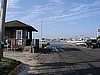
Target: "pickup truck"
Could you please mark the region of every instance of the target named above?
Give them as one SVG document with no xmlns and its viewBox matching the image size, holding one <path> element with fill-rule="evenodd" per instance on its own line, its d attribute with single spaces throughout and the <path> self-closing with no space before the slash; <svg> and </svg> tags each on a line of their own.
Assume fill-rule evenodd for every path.
<svg viewBox="0 0 100 75">
<path fill-rule="evenodd" d="M 99 41 L 95 39 L 90 39 L 86 41 L 86 47 L 89 48 L 93 48 L 91 49 L 98 47 L 100 47 L 100 41 Z"/>
</svg>

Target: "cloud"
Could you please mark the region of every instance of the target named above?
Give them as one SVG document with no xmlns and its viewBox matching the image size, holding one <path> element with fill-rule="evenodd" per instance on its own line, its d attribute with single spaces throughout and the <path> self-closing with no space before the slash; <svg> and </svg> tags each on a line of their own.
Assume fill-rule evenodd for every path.
<svg viewBox="0 0 100 75">
<path fill-rule="evenodd" d="M 52 1 L 54 0 L 49 0 L 49 3 L 48 3 L 44 5 L 40 4 L 38 5 L 34 5 L 29 9 L 26 10 L 26 12 L 27 14 L 21 18 L 21 20 L 34 19 L 39 16 L 41 17 L 38 19 L 40 22 L 40 18 L 42 20 L 45 18 L 49 17 L 50 15 L 54 16 L 52 15 L 58 15 L 64 11 L 64 8 L 60 6 L 62 6 L 61 2 L 62 4 L 63 2 L 63 0 L 56 0 Z M 60 4 L 60 5 L 59 6 L 59 4 Z"/>
<path fill-rule="evenodd" d="M 25 12 L 26 12 L 25 16 L 24 16 L 21 18 L 20 19 L 24 21 L 28 21 L 26 20 L 29 19 L 33 20 L 39 16 L 41 16 L 41 15 L 46 13 L 44 12 L 47 12 L 49 8 L 48 9 L 48 4 L 46 5 L 34 5 L 29 9 L 26 10 Z"/>
<path fill-rule="evenodd" d="M 79 4 L 73 3 L 72 6 L 72 8 L 70 8 L 70 12 L 76 12 L 86 10 L 89 8 L 86 4 Z"/>
<path fill-rule="evenodd" d="M 49 0 L 50 3 L 57 5 L 57 4 L 60 5 L 58 4 L 63 4 L 64 0 Z"/>
<path fill-rule="evenodd" d="M 93 4 L 94 5 L 99 5 L 100 4 L 100 0 L 95 0 Z"/>
<path fill-rule="evenodd" d="M 49 8 L 48 9 L 48 4 L 46 5 L 33 5 L 30 9 L 26 10 L 26 12 L 37 13 L 41 13 L 46 12 Z"/>
<path fill-rule="evenodd" d="M 62 0 L 48 0 L 51 2 L 58 3 L 62 2 Z"/>
<path fill-rule="evenodd" d="M 7 5 L 8 5 L 9 8 L 20 8 L 18 4 L 20 0 L 9 0 Z"/>
<path fill-rule="evenodd" d="M 88 13 L 84 13 L 83 15 L 81 14 L 73 16 L 70 16 L 69 19 L 65 19 L 69 21 L 76 20 L 84 18 L 91 17 L 97 15 L 99 15 L 100 11 L 99 9 L 98 11 L 96 11 Z"/>
<path fill-rule="evenodd" d="M 100 8 L 100 0 L 95 0 L 95 1 L 88 4 L 89 3 L 69 3 L 67 4 L 63 1 L 65 0 L 48 0 L 50 1 L 46 4 L 45 5 L 41 4 L 36 4 L 30 7 L 30 8 L 20 12 L 13 12 L 13 11 L 8 13 L 10 16 L 10 13 L 13 17 L 17 15 L 17 16 L 20 16 L 20 19 L 20 20 L 25 21 L 32 20 L 35 22 L 33 23 L 38 23 L 43 20 L 45 21 L 45 20 L 49 22 L 60 20 L 61 20 L 65 19 L 69 21 L 70 19 L 70 21 L 72 20 L 83 19 L 81 18 L 91 17 L 97 15 L 99 15 L 99 13 L 98 13 L 100 9 L 99 6 Z M 8 4 L 9 8 L 20 8 L 19 6 L 19 2 L 22 0 L 9 0 Z M 23 16 L 22 16 L 19 15 L 24 14 Z"/>
<path fill-rule="evenodd" d="M 7 0 L 7 7 L 10 8 L 20 8 L 18 4 L 21 0 Z M 3 0 L 0 0 L 0 7 L 1 5 L 1 1 Z"/>
<path fill-rule="evenodd" d="M 67 14 L 55 16 L 51 16 L 45 19 L 48 20 L 49 22 L 52 21 L 50 22 L 55 21 L 66 19 L 64 20 L 68 21 L 75 20 L 84 18 L 89 17 L 96 16 L 94 15 L 99 15 L 99 13 L 100 9 L 98 8 L 94 8 L 96 9 L 84 10 L 85 11 L 72 12 Z"/>
<path fill-rule="evenodd" d="M 63 20 L 61 19 L 71 20 L 75 20 L 84 18 L 89 17 L 96 16 L 94 15 L 99 15 L 100 10 L 99 12 L 100 8 L 99 9 L 100 5 L 96 2 L 100 1 L 100 0 L 96 0 L 98 1 L 94 1 L 93 3 L 87 4 L 83 3 L 85 4 L 81 3 L 80 4 L 74 3 L 72 3 L 71 6 L 69 6 L 67 10 L 63 13 L 60 15 L 51 16 L 45 19 L 52 22 L 52 21 Z M 67 12 L 67 13 L 66 14 L 66 12 Z"/>
</svg>

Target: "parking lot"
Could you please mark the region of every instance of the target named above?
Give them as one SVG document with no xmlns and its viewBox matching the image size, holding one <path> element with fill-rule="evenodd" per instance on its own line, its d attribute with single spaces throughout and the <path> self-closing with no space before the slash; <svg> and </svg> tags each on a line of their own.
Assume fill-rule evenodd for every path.
<svg viewBox="0 0 100 75">
<path fill-rule="evenodd" d="M 36 74 L 41 75 L 99 75 L 100 73 L 100 50 L 99 48 L 93 49 L 80 46 L 79 47 L 75 46 L 63 46 L 61 47 L 52 48 L 56 51 L 54 51 L 53 51 L 46 53 L 29 53 L 25 52 L 27 53 L 19 52 L 4 52 L 4 57 L 7 57 L 21 61 L 24 64 L 20 71 L 16 74 L 19 75 L 29 75 L 33 74 L 32 75 Z M 55 50 L 59 50 L 57 51 Z"/>
</svg>

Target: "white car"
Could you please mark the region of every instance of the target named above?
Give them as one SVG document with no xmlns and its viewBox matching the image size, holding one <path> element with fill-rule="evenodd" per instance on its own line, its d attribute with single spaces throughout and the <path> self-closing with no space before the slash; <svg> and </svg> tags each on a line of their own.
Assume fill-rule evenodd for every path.
<svg viewBox="0 0 100 75">
<path fill-rule="evenodd" d="M 74 43 L 77 45 L 75 46 L 86 46 L 86 43 L 83 41 L 78 42 Z"/>
</svg>

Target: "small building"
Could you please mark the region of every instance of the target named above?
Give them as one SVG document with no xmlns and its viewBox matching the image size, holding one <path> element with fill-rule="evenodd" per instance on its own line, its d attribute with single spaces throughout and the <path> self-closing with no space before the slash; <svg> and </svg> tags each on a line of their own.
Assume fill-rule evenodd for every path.
<svg viewBox="0 0 100 75">
<path fill-rule="evenodd" d="M 5 25 L 5 43 L 9 43 L 9 45 L 14 47 L 15 48 L 21 47 L 22 48 L 27 45 L 30 45 L 32 40 L 32 32 L 37 32 L 37 30 L 31 26 L 17 20 L 13 20 L 15 21 L 6 22 Z M 7 40 L 9 41 L 6 41 Z"/>
<path fill-rule="evenodd" d="M 97 36 L 95 37 L 100 37 L 100 28 L 98 29 L 97 30 Z"/>
</svg>

